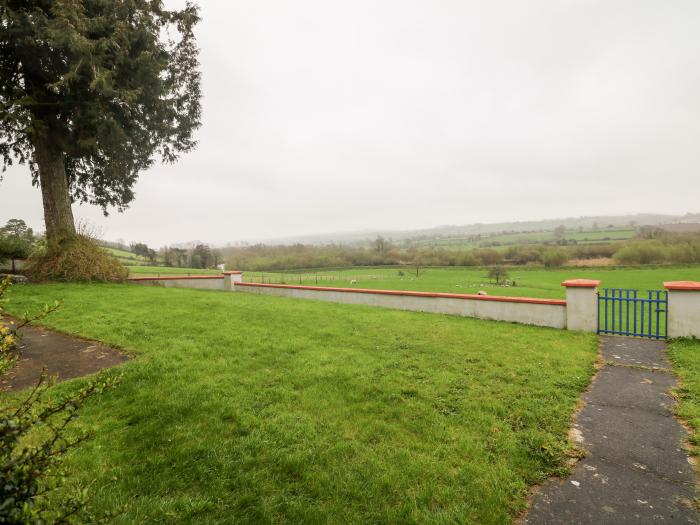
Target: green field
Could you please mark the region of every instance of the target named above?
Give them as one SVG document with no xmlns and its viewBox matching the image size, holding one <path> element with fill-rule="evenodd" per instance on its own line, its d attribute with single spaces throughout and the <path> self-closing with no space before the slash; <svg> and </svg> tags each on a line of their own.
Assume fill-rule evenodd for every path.
<svg viewBox="0 0 700 525">
<path fill-rule="evenodd" d="M 483 246 L 506 246 L 518 244 L 530 244 L 556 241 L 553 231 L 504 233 L 482 236 L 479 240 L 473 240 L 466 238 L 452 237 L 422 240 L 413 242 L 418 245 L 431 246 L 456 249 L 475 248 Z M 561 239 L 569 242 L 574 241 L 580 244 L 627 240 L 633 238 L 636 234 L 636 229 L 605 229 L 592 231 L 567 231 Z"/>
<path fill-rule="evenodd" d="M 120 262 L 126 266 L 128 266 L 147 263 L 147 259 L 143 257 L 128 251 L 107 247 L 102 248 L 116 257 Z"/>
<path fill-rule="evenodd" d="M 129 277 L 142 277 L 165 276 L 177 276 L 206 275 L 221 275 L 221 270 L 215 269 L 178 268 L 173 267 L 149 266 L 128 266 Z"/>
<path fill-rule="evenodd" d="M 73 484 L 88 486 L 99 509 L 127 508 L 116 523 L 508 523 L 523 509 L 528 487 L 561 470 L 569 448 L 566 436 L 576 399 L 589 383 L 596 357 L 595 335 L 472 319 L 253 295 L 124 285 L 30 285 L 13 287 L 9 310 L 16 314 L 62 298 L 65 305 L 45 323 L 54 328 L 123 347 L 135 357 L 120 368 L 124 375 L 122 385 L 86 406 L 78 425 L 96 431 L 96 437 L 70 454 L 67 465 Z M 70 381 L 54 389 L 75 389 L 82 381 Z"/>
<path fill-rule="evenodd" d="M 683 267 L 639 267 L 565 268 L 553 270 L 538 268 L 508 268 L 510 280 L 515 281 L 515 286 L 503 287 L 491 283 L 488 277 L 488 269 L 464 268 L 427 268 L 423 274 L 416 278 L 410 267 L 401 269 L 391 268 L 351 269 L 298 274 L 292 273 L 245 272 L 244 280 L 250 282 L 282 282 L 293 284 L 380 289 L 428 291 L 460 293 L 474 293 L 482 289 L 492 295 L 502 295 L 547 298 L 565 298 L 565 291 L 560 282 L 573 278 L 588 278 L 601 280 L 601 287 L 632 288 L 643 290 L 663 289 L 663 281 L 682 280 L 700 281 L 700 266 Z M 403 272 L 405 276 L 399 276 L 399 271 Z M 357 284 L 350 284 L 354 278 Z"/>
</svg>

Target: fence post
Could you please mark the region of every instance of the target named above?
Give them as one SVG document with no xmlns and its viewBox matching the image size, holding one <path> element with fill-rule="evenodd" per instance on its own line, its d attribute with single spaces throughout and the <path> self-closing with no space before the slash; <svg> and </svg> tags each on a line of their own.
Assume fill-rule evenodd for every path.
<svg viewBox="0 0 700 525">
<path fill-rule="evenodd" d="M 567 314 L 567 329 L 593 332 L 597 332 L 598 326 L 598 301 L 596 289 L 600 282 L 599 280 L 583 279 L 571 279 L 560 283 L 566 288 Z"/>
<path fill-rule="evenodd" d="M 668 330 L 668 337 L 672 338 L 683 337 L 700 337 L 700 282 L 686 281 L 664 282 L 664 286 L 668 293 L 668 310 L 667 314 Z"/>
</svg>

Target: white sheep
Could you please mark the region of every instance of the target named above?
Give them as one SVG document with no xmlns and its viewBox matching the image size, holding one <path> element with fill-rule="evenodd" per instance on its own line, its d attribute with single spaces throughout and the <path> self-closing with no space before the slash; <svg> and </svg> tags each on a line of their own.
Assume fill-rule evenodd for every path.
<svg viewBox="0 0 700 525">
<path fill-rule="evenodd" d="M 350 282 L 350 284 L 357 284 L 357 280 L 356 279 L 352 279 Z"/>
<path fill-rule="evenodd" d="M 477 295 L 481 296 L 485 296 L 488 295 L 486 291 L 482 290 L 481 290 L 477 292 Z"/>
</svg>

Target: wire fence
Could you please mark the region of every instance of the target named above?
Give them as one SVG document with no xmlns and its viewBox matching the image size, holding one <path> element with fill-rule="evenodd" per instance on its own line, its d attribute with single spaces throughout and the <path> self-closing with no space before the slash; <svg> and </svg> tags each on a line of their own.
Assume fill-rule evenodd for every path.
<svg viewBox="0 0 700 525">
<path fill-rule="evenodd" d="M 379 274 L 364 274 L 352 275 L 344 272 L 332 273 L 284 273 L 262 272 L 245 272 L 245 282 L 268 284 L 293 284 L 302 285 L 333 286 L 333 284 L 379 280 L 385 280 L 391 277 L 387 275 Z"/>
</svg>

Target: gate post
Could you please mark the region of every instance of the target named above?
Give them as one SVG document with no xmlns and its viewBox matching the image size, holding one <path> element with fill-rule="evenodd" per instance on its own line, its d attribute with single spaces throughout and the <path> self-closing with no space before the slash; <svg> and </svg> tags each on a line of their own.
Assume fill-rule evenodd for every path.
<svg viewBox="0 0 700 525">
<path fill-rule="evenodd" d="M 598 300 L 596 289 L 600 282 L 599 280 L 583 279 L 571 279 L 560 283 L 566 288 L 567 314 L 567 329 L 593 332 L 597 332 L 598 328 Z"/>
<path fill-rule="evenodd" d="M 224 271 L 224 291 L 234 291 L 235 287 L 234 283 L 243 281 L 243 272 L 239 271 Z"/>
<path fill-rule="evenodd" d="M 674 281 L 672 282 L 664 282 L 664 286 L 668 293 L 668 310 L 667 314 L 668 328 L 668 337 L 672 338 L 683 337 L 700 337 L 700 282 L 684 281 Z"/>
</svg>

